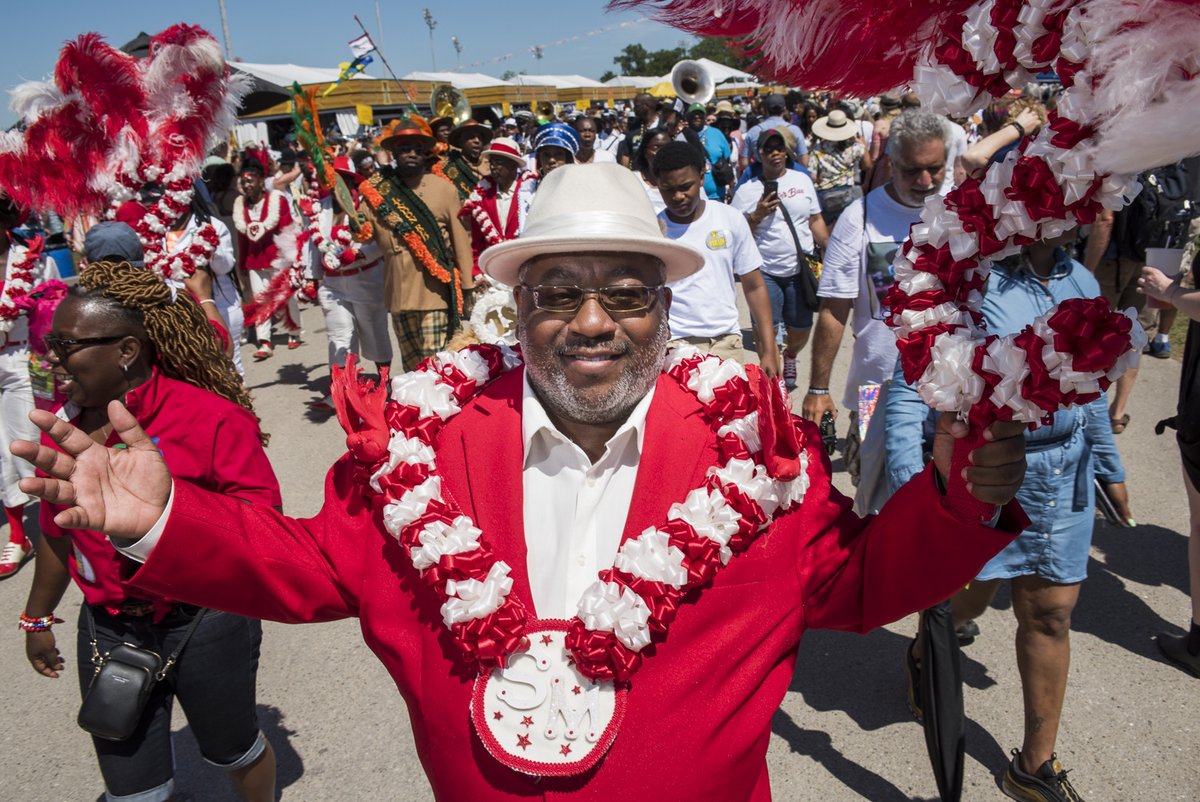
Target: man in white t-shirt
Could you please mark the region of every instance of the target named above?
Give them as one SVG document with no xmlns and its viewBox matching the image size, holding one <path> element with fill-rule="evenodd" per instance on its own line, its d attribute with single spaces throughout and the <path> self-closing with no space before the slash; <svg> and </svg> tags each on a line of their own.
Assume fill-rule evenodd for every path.
<svg viewBox="0 0 1200 802">
<path fill-rule="evenodd" d="M 818 292 L 821 299 L 814 339 L 810 385 L 802 405 L 803 416 L 817 423 L 827 410 L 837 415 L 837 407 L 830 393 L 831 372 L 849 313 L 853 307 L 854 349 L 842 403 L 855 412 L 859 386 L 882 383 L 892 376 L 898 355 L 894 336 L 883 321 L 883 300 L 893 281 L 892 260 L 913 224 L 919 221 L 925 198 L 939 192 L 947 167 L 947 137 L 944 118 L 917 110 L 903 113 L 892 123 L 887 148 L 893 167 L 891 180 L 850 205 L 840 217 L 830 235 Z"/>
<path fill-rule="evenodd" d="M 658 215 L 666 236 L 695 248 L 706 257 L 703 269 L 670 285 L 673 297 L 669 318 L 672 343 L 686 342 L 722 357 L 744 361 L 734 282 L 739 277 L 754 323 L 755 344 L 763 370 L 772 378 L 780 375 L 779 354 L 776 347 L 770 299 L 761 272 L 762 260 L 745 217 L 728 205 L 704 198 L 703 187 L 705 156 L 692 144 L 670 141 L 659 150 L 652 166 L 666 208 Z"/>
<path fill-rule="evenodd" d="M 814 184 L 807 174 L 791 168 L 790 154 L 795 147 L 790 130 L 784 128 L 768 130 L 760 139 L 759 148 L 763 169 L 761 176 L 748 181 L 739 188 L 733 199 L 733 207 L 744 214 L 752 230 L 763 261 L 762 273 L 771 300 L 773 321 L 784 324 L 786 331 L 782 368 L 785 384 L 790 391 L 796 387 L 796 358 L 807 342 L 816 308 L 816 298 L 812 295 L 813 278 L 806 258 L 814 256 L 816 248 L 824 249 L 828 236 Z M 804 254 L 806 264 L 801 266 L 800 251 Z"/>
</svg>

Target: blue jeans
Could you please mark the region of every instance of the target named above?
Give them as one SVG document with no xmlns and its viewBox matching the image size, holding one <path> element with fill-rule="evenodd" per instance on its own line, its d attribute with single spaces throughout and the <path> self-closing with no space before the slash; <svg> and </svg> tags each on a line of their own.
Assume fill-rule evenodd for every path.
<svg viewBox="0 0 1200 802">
<path fill-rule="evenodd" d="M 265 750 L 266 742 L 260 731 L 256 709 L 256 678 L 261 640 L 261 621 L 210 610 L 193 634 L 168 676 L 153 689 L 138 727 L 129 739 L 119 742 L 92 738 L 109 799 L 125 802 L 155 802 L 168 799 L 173 791 L 174 762 L 171 741 L 171 717 L 174 699 L 178 698 L 205 761 L 230 771 L 253 763 Z M 109 614 L 103 607 L 91 607 L 101 655 L 123 642 L 158 653 L 164 661 L 176 649 L 198 609 L 182 605 L 156 625 L 148 618 Z M 81 609 L 78 640 L 80 690 L 85 693 L 95 672 L 90 662 L 91 642 L 84 613 Z"/>
<path fill-rule="evenodd" d="M 781 321 L 788 329 L 804 330 L 812 328 L 814 310 L 806 306 L 801 299 L 799 285 L 800 277 L 799 273 L 792 276 L 782 277 L 774 276 L 763 272 L 762 276 L 769 295 L 772 308 L 772 319 L 777 326 Z"/>
</svg>

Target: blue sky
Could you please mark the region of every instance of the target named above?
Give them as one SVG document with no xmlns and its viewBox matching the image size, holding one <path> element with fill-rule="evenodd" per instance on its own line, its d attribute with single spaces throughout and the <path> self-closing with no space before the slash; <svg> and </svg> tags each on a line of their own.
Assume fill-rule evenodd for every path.
<svg viewBox="0 0 1200 802">
<path fill-rule="evenodd" d="M 509 69 L 534 73 L 576 73 L 597 79 L 605 69 L 616 69 L 611 60 L 626 44 L 639 43 L 649 50 L 673 47 L 690 38 L 685 34 L 649 20 L 562 44 L 554 42 L 646 16 L 639 12 L 606 13 L 603 0 L 522 0 L 506 3 L 459 0 L 380 0 L 383 52 L 398 75 L 431 68 L 429 32 L 421 15 L 427 5 L 437 23 L 433 33 L 438 69 L 454 69 L 457 58 L 450 38 L 457 35 L 463 46 L 461 63 L 488 61 L 468 70 L 498 75 Z M 0 85 L 7 90 L 21 82 L 47 78 L 63 43 L 83 32 L 96 31 L 117 47 L 143 31 L 153 34 L 178 21 L 200 24 L 222 40 L 218 0 L 97 1 L 63 0 L 56 2 L 19 3 L 5 8 L 6 40 L 0 50 Z M 294 64 L 332 68 L 350 57 L 346 43 L 361 32 L 353 19 L 356 13 L 374 37 L 376 30 L 376 2 L 357 0 L 292 0 L 284 4 L 259 0 L 226 0 L 233 57 L 249 62 Z M 5 97 L 0 106 L 0 125 L 6 127 L 15 120 Z M 377 78 L 386 75 L 381 64 L 373 64 L 367 72 Z M 528 48 L 544 45 L 542 61 L 536 61 Z M 513 59 L 496 62 L 491 59 L 512 52 Z"/>
</svg>

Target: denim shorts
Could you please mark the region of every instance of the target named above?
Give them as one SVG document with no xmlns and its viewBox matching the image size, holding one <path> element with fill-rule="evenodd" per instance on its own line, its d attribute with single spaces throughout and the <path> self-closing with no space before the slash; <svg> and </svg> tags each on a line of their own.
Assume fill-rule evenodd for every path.
<svg viewBox="0 0 1200 802">
<path fill-rule="evenodd" d="M 771 275 L 764 272 L 762 276 L 769 295 L 772 308 L 772 319 L 777 326 L 781 321 L 788 329 L 799 330 L 811 329 L 813 323 L 813 310 L 806 305 L 801 298 L 800 289 L 800 274 L 783 277 Z"/>
<path fill-rule="evenodd" d="M 174 701 L 177 697 L 205 761 L 230 771 L 251 764 L 264 752 L 266 743 L 260 731 L 256 708 L 256 678 L 262 635 L 261 621 L 210 610 L 193 634 L 168 676 L 154 687 L 138 727 L 129 739 L 119 742 L 92 738 L 110 802 L 156 802 L 170 798 L 173 788 L 174 761 L 171 740 L 171 716 Z M 165 661 L 182 639 L 198 608 L 179 606 L 157 625 L 148 618 L 109 614 L 103 607 L 92 607 L 92 612 L 101 655 L 123 642 L 158 653 Z M 82 610 L 78 632 L 79 680 L 84 694 L 95 671 L 90 662 L 91 640 Z"/>
</svg>

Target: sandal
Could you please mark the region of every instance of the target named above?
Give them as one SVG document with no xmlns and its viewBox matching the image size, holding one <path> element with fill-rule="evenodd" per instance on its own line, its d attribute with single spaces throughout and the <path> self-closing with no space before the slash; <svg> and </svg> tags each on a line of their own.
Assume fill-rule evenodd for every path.
<svg viewBox="0 0 1200 802">
<path fill-rule="evenodd" d="M 259 349 L 253 354 L 253 358 L 258 361 L 261 361 L 271 357 L 273 354 L 273 348 L 270 342 L 264 341 L 259 343 Z"/>
<path fill-rule="evenodd" d="M 1118 434 L 1122 433 L 1130 422 L 1130 414 L 1125 414 L 1119 418 L 1110 418 L 1111 429 L 1113 434 Z"/>
</svg>

